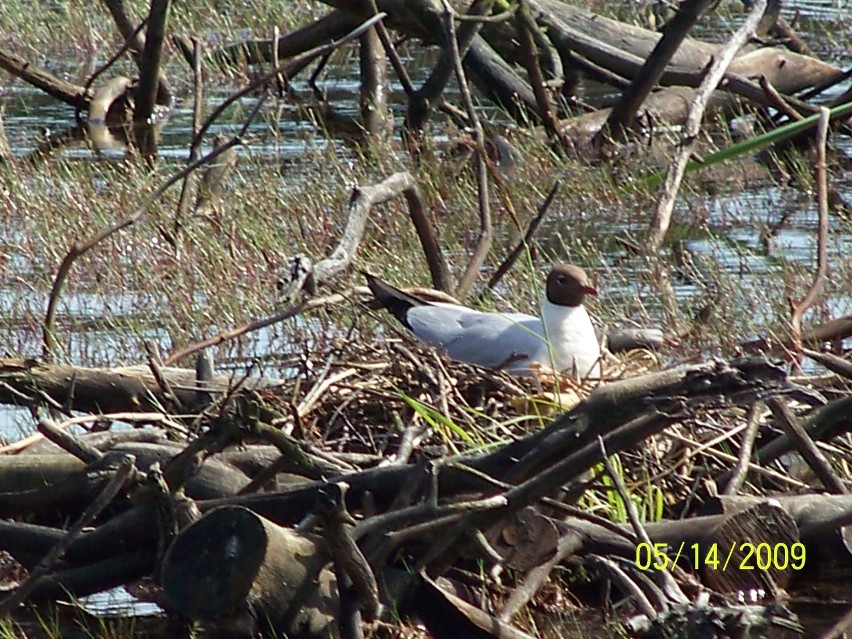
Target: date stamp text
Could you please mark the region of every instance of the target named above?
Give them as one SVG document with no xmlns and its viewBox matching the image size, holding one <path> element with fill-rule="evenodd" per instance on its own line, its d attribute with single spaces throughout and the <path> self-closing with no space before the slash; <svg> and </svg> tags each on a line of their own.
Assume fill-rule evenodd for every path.
<svg viewBox="0 0 852 639">
<path fill-rule="evenodd" d="M 636 546 L 635 565 L 642 570 L 674 571 L 682 560 L 697 569 L 713 570 L 768 571 L 803 570 L 806 562 L 806 546 L 800 542 L 790 544 L 784 543 L 764 543 L 741 542 L 725 548 L 716 543 L 705 545 L 695 543 L 688 545 L 684 541 L 677 547 L 664 543 L 647 544 L 643 542 Z"/>
</svg>

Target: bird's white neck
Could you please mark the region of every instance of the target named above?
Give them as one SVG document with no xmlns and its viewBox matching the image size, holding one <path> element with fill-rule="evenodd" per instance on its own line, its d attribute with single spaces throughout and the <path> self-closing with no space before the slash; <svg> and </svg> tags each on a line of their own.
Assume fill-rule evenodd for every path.
<svg viewBox="0 0 852 639">
<path fill-rule="evenodd" d="M 575 372 L 581 377 L 589 376 L 600 377 L 600 367 L 598 363 L 600 356 L 600 346 L 593 325 L 584 306 L 569 307 L 553 304 L 544 296 L 541 303 L 541 314 L 544 333 L 549 343 L 555 367 L 559 371 Z"/>
</svg>

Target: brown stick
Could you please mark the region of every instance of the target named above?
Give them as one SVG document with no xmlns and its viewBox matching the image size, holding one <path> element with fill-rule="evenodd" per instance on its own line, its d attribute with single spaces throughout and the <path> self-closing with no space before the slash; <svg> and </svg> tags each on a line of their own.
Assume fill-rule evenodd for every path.
<svg viewBox="0 0 852 639">
<path fill-rule="evenodd" d="M 164 365 L 169 366 L 182 359 L 199 351 L 271 325 L 289 318 L 294 317 L 314 309 L 343 301 L 347 298 L 349 294 L 335 294 L 316 298 L 292 306 L 281 312 L 263 319 L 256 320 L 224 332 L 218 334 L 186 347 L 172 354 L 164 361 Z"/>
<path fill-rule="evenodd" d="M 79 109 L 85 109 L 94 96 L 93 92 L 87 89 L 60 79 L 48 72 L 34 65 L 25 59 L 4 49 L 0 49 L 0 67 L 15 76 L 33 85 L 57 99 Z"/>
<path fill-rule="evenodd" d="M 556 180 L 547 195 L 544 201 L 540 207 L 535 217 L 530 223 L 523 237 L 494 273 L 486 285 L 488 289 L 493 289 L 502 278 L 512 267 L 524 250 L 527 250 L 534 235 L 543 220 L 553 201 L 560 187 L 560 181 Z"/>
<path fill-rule="evenodd" d="M 829 353 L 823 353 L 803 348 L 803 354 L 808 357 L 821 364 L 831 371 L 847 379 L 852 380 L 852 363 L 848 360 Z"/>
<path fill-rule="evenodd" d="M 526 67 L 530 85 L 533 90 L 545 131 L 549 140 L 561 143 L 558 148 L 563 148 L 558 120 L 553 111 L 549 94 L 545 85 L 545 80 L 538 59 L 538 54 L 533 33 L 536 28 L 530 11 L 528 0 L 520 0 L 518 10 L 515 17 L 515 21 L 519 37 L 524 66 Z"/>
<path fill-rule="evenodd" d="M 817 447 L 814 441 L 801 425 L 797 421 L 787 406 L 777 397 L 767 399 L 767 405 L 775 418 L 780 424 L 787 436 L 828 491 L 837 494 L 847 494 L 846 488 L 833 472 L 828 461 Z"/>
<path fill-rule="evenodd" d="M 199 152 L 201 139 L 197 135 L 202 125 L 204 84 L 203 79 L 203 42 L 193 36 L 191 40 L 193 45 L 193 82 L 194 86 L 193 117 L 193 140 L 190 146 L 189 164 L 197 159 Z M 172 243 L 177 249 L 178 234 L 182 224 L 182 220 L 187 216 L 190 197 L 194 184 L 194 173 L 190 173 L 184 179 L 172 229 Z"/>
<path fill-rule="evenodd" d="M 125 41 L 119 49 L 87 79 L 85 87 L 89 91 L 97 78 L 113 66 L 127 51 L 131 49 L 133 41 L 138 37 L 141 30 L 147 26 L 147 18 L 136 27 L 131 37 L 125 39 Z"/>
<path fill-rule="evenodd" d="M 391 128 L 389 122 L 386 53 L 375 26 L 360 36 L 359 58 L 360 66 L 360 112 L 367 148 L 378 151 L 382 143 L 388 139 Z"/>
<path fill-rule="evenodd" d="M 418 135 L 434 109 L 440 106 L 443 101 L 442 95 L 454 71 L 454 52 L 449 41 L 449 36 L 445 25 L 443 36 L 443 49 L 438 62 L 420 89 L 409 95 L 409 102 L 404 126 L 406 131 L 413 136 Z M 455 39 L 458 56 L 461 60 L 465 59 L 482 26 L 481 22 L 464 23 L 456 33 Z M 468 10 L 468 17 L 479 17 L 490 9 L 492 2 L 488 0 L 476 0 Z"/>
<path fill-rule="evenodd" d="M 477 117 L 473 101 L 462 64 L 454 21 L 454 11 L 447 0 L 442 0 L 444 11 L 444 19 L 448 49 L 452 55 L 454 67 L 466 112 L 475 132 L 476 168 L 480 222 L 479 236 L 475 250 L 456 290 L 456 295 L 460 298 L 464 297 L 474 282 L 490 249 L 493 238 L 493 232 L 490 208 L 490 201 L 484 131 Z"/>
<path fill-rule="evenodd" d="M 94 447 L 88 444 L 80 438 L 63 429 L 53 421 L 45 418 L 39 421 L 37 428 L 39 432 L 46 438 L 61 448 L 86 464 L 91 464 L 103 458 L 104 454 Z"/>
<path fill-rule="evenodd" d="M 830 320 L 804 330 L 801 337 L 803 343 L 813 347 L 825 342 L 830 342 L 842 340 L 852 335 L 852 315 L 847 315 L 842 317 Z M 770 352 L 774 353 L 792 349 L 792 340 L 788 338 L 783 340 L 778 340 L 771 338 L 759 338 L 741 344 L 744 350 L 749 353 L 762 352 Z"/>
<path fill-rule="evenodd" d="M 804 119 L 802 115 L 791 106 L 766 78 L 765 76 L 761 76 L 759 83 L 765 93 L 772 101 L 774 106 L 778 108 L 783 113 L 792 121 L 796 121 Z"/>
<path fill-rule="evenodd" d="M 679 4 L 676 15 L 667 24 L 660 39 L 631 84 L 623 93 L 617 105 L 611 110 L 606 122 L 596 134 L 594 140 L 595 146 L 600 146 L 607 140 L 620 141 L 625 139 L 625 135 L 631 126 L 641 105 L 659 81 L 669 63 L 699 16 L 713 4 L 713 0 L 688 0 Z"/>
<path fill-rule="evenodd" d="M 375 27 L 389 60 L 406 95 L 410 100 L 414 95 L 416 90 L 405 67 L 400 58 L 391 40 L 383 21 L 379 21 Z M 379 13 L 375 0 L 368 0 L 369 7 L 374 15 Z"/>
<path fill-rule="evenodd" d="M 789 301 L 791 312 L 791 335 L 793 364 L 794 370 L 798 370 L 802 352 L 802 315 L 813 304 L 821 289 L 825 277 L 827 265 L 826 263 L 828 218 L 828 195 L 826 153 L 827 136 L 830 114 L 827 108 L 821 106 L 817 132 L 817 194 L 819 218 L 818 231 L 817 271 L 811 284 L 804 297 L 798 303 L 790 296 Z"/>
<path fill-rule="evenodd" d="M 134 140 L 143 158 L 149 161 L 156 155 L 156 144 L 154 124 L 152 117 L 157 100 L 165 29 L 171 0 L 151 0 L 145 43 L 140 70 L 139 86 L 136 92 L 136 100 L 133 117 Z"/>
<path fill-rule="evenodd" d="M 729 480 L 722 490 L 722 494 L 729 495 L 735 495 L 741 487 L 746 477 L 755 440 L 759 430 L 759 412 L 757 408 L 760 404 L 755 404 L 749 408 L 747 420 L 747 425 L 742 435 L 742 443 L 737 457 L 737 461 L 731 472 Z"/>
</svg>

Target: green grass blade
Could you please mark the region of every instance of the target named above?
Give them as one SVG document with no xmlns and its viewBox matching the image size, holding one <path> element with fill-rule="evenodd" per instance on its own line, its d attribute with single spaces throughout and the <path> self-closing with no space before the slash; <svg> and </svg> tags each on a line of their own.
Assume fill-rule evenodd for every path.
<svg viewBox="0 0 852 639">
<path fill-rule="evenodd" d="M 423 419 L 434 429 L 440 430 L 439 426 L 442 426 L 470 445 L 476 445 L 477 443 L 473 437 L 463 428 L 441 413 L 430 406 L 406 394 L 400 390 L 397 390 L 401 398 Z"/>
<path fill-rule="evenodd" d="M 685 171 L 687 173 L 715 165 L 732 158 L 749 153 L 764 146 L 791 138 L 817 125 L 819 114 L 815 114 L 798 121 L 792 122 L 757 136 L 742 141 L 729 147 L 707 155 L 700 162 L 691 160 L 687 163 Z M 639 186 L 654 186 L 663 182 L 666 172 L 659 172 L 633 183 Z M 852 102 L 848 102 L 830 109 L 830 115 L 832 119 L 841 117 L 852 113 Z"/>
</svg>

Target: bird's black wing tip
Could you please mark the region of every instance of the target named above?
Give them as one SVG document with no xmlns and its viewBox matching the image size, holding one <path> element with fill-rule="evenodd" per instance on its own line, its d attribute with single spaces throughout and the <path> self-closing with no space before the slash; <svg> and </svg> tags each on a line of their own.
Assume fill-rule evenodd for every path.
<svg viewBox="0 0 852 639">
<path fill-rule="evenodd" d="M 407 318 L 408 311 L 413 307 L 423 305 L 421 301 L 397 288 L 380 278 L 362 269 L 361 272 L 367 280 L 368 287 L 377 301 L 396 317 L 406 328 L 411 329 L 410 325 Z"/>
</svg>

